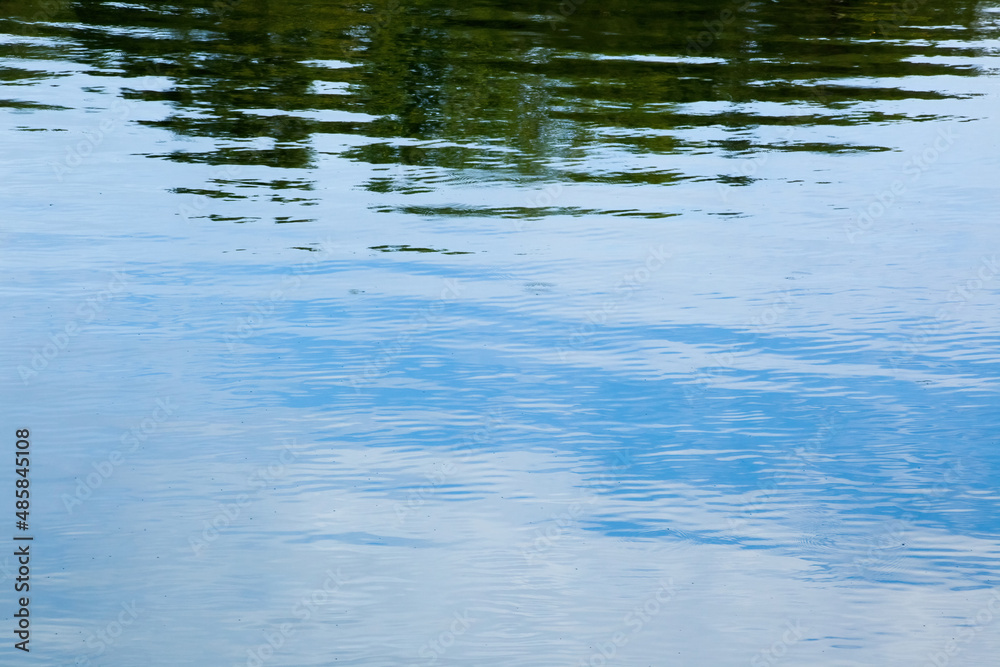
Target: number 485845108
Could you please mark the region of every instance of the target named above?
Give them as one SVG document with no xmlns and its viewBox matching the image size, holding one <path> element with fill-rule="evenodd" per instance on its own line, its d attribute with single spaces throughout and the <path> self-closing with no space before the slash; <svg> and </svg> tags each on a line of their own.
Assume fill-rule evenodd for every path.
<svg viewBox="0 0 1000 667">
<path fill-rule="evenodd" d="M 30 504 L 30 481 L 28 476 L 30 463 L 30 444 L 28 438 L 30 434 L 28 429 L 20 429 L 15 432 L 17 438 L 15 456 L 16 454 L 15 470 L 17 477 L 15 482 L 16 510 L 16 515 L 19 521 L 18 527 L 26 531 Z"/>
</svg>

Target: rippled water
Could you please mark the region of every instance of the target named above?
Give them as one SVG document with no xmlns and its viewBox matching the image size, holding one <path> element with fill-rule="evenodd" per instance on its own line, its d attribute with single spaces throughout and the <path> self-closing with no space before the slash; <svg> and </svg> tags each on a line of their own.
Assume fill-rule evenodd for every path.
<svg viewBox="0 0 1000 667">
<path fill-rule="evenodd" d="M 5 429 L 31 428 L 34 550 L 31 655 L 4 644 L 5 661 L 41 665 L 567 665 L 992 665 L 1000 645 L 998 510 L 1000 232 L 996 232 L 1000 80 L 1000 7 L 994 2 L 693 2 L 292 2 L 182 0 L 173 2 L 6 2 L 0 11 L 5 151 L 1 154 Z M 9 555 L 2 563 L 5 615 L 14 613 Z"/>
</svg>

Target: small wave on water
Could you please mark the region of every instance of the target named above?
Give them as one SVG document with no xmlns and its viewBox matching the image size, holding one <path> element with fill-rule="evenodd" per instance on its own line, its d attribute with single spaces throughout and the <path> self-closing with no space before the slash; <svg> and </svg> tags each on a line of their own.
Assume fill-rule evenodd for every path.
<svg viewBox="0 0 1000 667">
<path fill-rule="evenodd" d="M 39 571 L 48 573 L 31 613 L 43 664 L 161 665 L 705 665 L 990 664 L 997 652 L 997 515 L 1000 240 L 995 227 L 1000 9 L 989 2 L 676 2 L 268 3 L 257 0 L 44 3 L 25 0 L 0 9 L 0 101 L 7 123 L 0 235 L 7 302 L 5 405 L 35 433 Z"/>
</svg>

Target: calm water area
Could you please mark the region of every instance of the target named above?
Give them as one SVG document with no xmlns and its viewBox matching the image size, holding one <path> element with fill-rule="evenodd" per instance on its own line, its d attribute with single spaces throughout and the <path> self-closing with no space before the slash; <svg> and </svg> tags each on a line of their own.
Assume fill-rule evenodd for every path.
<svg viewBox="0 0 1000 667">
<path fill-rule="evenodd" d="M 0 664 L 63 667 L 346 667 L 995 666 L 1000 644 L 1000 2 L 968 0 L 507 1 L 5 0 L 0 5 L 0 234 L 2 487 Z M 15 536 L 31 541 L 30 652 L 17 649 L 18 574 Z M 30 430 L 30 519 L 15 528 L 15 432 Z"/>
</svg>

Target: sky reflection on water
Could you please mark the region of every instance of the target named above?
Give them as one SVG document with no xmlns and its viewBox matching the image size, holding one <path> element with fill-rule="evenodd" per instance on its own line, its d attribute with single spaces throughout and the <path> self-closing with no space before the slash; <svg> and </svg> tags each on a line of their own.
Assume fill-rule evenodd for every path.
<svg viewBox="0 0 1000 667">
<path fill-rule="evenodd" d="M 742 3 L 290 3 L 183 1 L 179 3 L 8 3 L 0 14 L 7 146 L 2 167 L 7 426 L 33 430 L 37 577 L 31 657 L 4 645 L 5 660 L 44 665 L 746 665 L 987 665 L 997 652 L 998 276 L 996 213 L 998 8 L 983 2 L 924 3 L 904 15 L 890 2 Z"/>
</svg>

